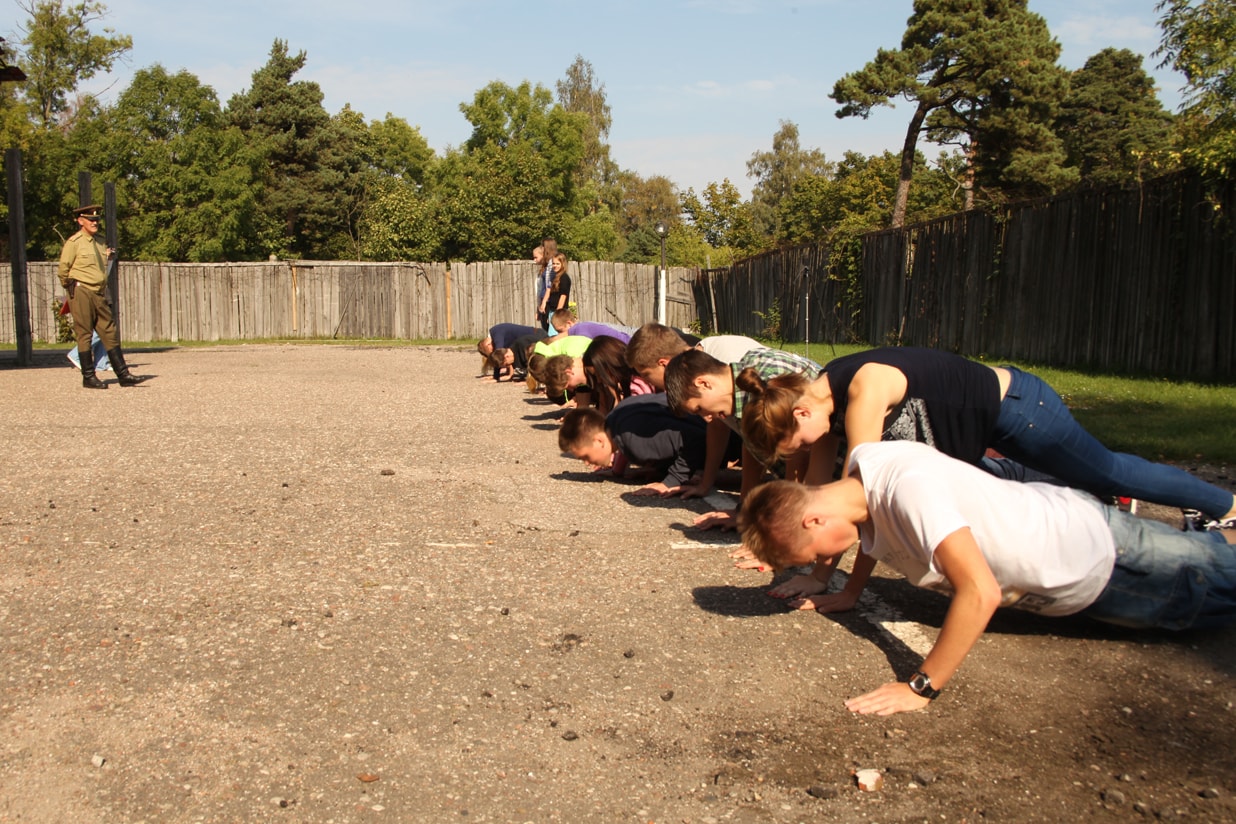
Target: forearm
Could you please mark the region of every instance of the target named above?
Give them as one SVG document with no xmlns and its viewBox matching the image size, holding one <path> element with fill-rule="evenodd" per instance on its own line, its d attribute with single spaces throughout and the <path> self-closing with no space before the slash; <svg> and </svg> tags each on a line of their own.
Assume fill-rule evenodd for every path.
<svg viewBox="0 0 1236 824">
<path fill-rule="evenodd" d="M 983 634 L 995 610 L 979 593 L 971 591 L 954 593 L 938 639 L 921 666 L 921 670 L 928 675 L 934 688 L 941 689 L 947 684 L 977 641 Z"/>
<path fill-rule="evenodd" d="M 863 591 L 877 563 L 873 557 L 863 552 L 860 547 L 856 553 L 849 578 L 843 590 L 847 595 L 852 595 L 856 602 Z"/>
<path fill-rule="evenodd" d="M 742 463 L 740 497 L 740 502 L 745 500 L 747 496 L 758 484 L 765 472 L 765 467 L 744 444 L 742 451 Z"/>
<path fill-rule="evenodd" d="M 833 481 L 839 444 L 839 438 L 830 434 L 821 438 L 812 446 L 806 476 L 804 482 L 810 485 L 820 485 Z"/>
<path fill-rule="evenodd" d="M 699 485 L 706 489 L 714 486 L 720 469 L 725 457 L 725 450 L 729 437 L 730 428 L 720 421 L 714 420 L 707 423 L 706 432 L 705 457 L 701 473 Z"/>
<path fill-rule="evenodd" d="M 940 689 L 948 682 L 985 629 L 1002 599 L 1002 592 L 969 528 L 963 528 L 945 538 L 934 552 L 933 561 L 952 586 L 954 593 L 940 633 L 934 646 L 924 661 L 922 669 L 931 679 L 933 688 Z"/>
</svg>

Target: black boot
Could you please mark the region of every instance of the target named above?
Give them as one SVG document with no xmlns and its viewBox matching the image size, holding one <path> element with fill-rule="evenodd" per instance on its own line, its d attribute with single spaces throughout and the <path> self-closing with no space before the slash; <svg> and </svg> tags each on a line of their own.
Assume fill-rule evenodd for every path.
<svg viewBox="0 0 1236 824">
<path fill-rule="evenodd" d="M 108 351 L 108 355 L 113 369 L 118 378 L 119 384 L 123 387 L 128 387 L 135 386 L 147 379 L 147 376 L 135 376 L 129 370 L 123 356 L 121 348 L 119 346 Z"/>
<path fill-rule="evenodd" d="M 78 351 L 82 376 L 82 384 L 84 388 L 99 389 L 106 389 L 107 385 L 96 377 L 94 355 L 92 350 Z"/>
</svg>

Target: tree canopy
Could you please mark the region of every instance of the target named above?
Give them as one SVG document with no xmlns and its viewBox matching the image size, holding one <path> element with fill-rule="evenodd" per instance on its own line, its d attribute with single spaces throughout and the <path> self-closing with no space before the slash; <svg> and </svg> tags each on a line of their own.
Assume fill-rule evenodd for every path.
<svg viewBox="0 0 1236 824">
<path fill-rule="evenodd" d="M 830 97 L 840 104 L 837 117 L 868 117 L 872 109 L 900 97 L 914 104 L 902 151 L 898 185 L 893 207 L 892 226 L 904 225 L 918 136 L 925 134 L 933 142 L 957 144 L 969 159 L 972 185 L 1015 197 L 1056 191 L 1076 180 L 1076 173 L 1064 167 L 1064 149 L 1051 127 L 1068 79 L 1057 63 L 1059 45 L 1051 36 L 1042 17 L 1027 10 L 1026 0 L 916 0 L 899 50 L 880 49 L 865 67 L 838 80 Z"/>
<path fill-rule="evenodd" d="M 30 80 L 0 85 L 0 138 L 24 152 L 26 212 L 32 258 L 55 256 L 71 228 L 80 171 L 116 185 L 125 258 L 173 261 L 255 260 L 268 258 L 465 260 L 523 258 L 544 236 L 554 236 L 571 257 L 647 262 L 659 261 L 658 221 L 670 227 L 665 246 L 671 263 L 715 266 L 783 244 L 852 240 L 861 232 L 1066 188 L 1127 183 L 1182 161 L 1230 177 L 1236 150 L 1235 11 L 1228 0 L 1161 0 L 1163 40 L 1157 57 L 1184 73 L 1188 85 L 1185 109 L 1175 118 L 1164 111 L 1137 54 L 1103 48 L 1074 73 L 1058 66 L 1059 45 L 1025 0 L 916 0 L 898 49 L 879 49 L 868 65 L 837 80 L 832 91 L 838 117 L 867 117 L 874 108 L 907 99 L 913 106 L 900 154 L 847 152 L 832 161 L 807 143 L 794 120 L 781 119 L 769 145 L 751 152 L 748 163 L 749 198 L 729 178 L 682 191 L 667 175 L 644 175 L 618 166 L 608 141 L 614 119 L 604 83 L 583 55 L 576 55 L 552 88 L 529 80 L 489 83 L 458 107 L 472 130 L 463 144 L 435 152 L 415 125 L 390 114 L 371 120 L 348 105 L 330 114 L 318 84 L 300 78 L 311 57 L 277 38 L 247 87 L 224 103 L 191 73 L 145 66 L 109 105 L 79 91 L 80 82 L 111 69 L 128 54 L 133 41 L 103 25 L 108 10 L 99 0 L 18 0 L 28 17 L 12 58 Z M 929 163 L 917 146 L 921 137 L 950 149 Z"/>
</svg>

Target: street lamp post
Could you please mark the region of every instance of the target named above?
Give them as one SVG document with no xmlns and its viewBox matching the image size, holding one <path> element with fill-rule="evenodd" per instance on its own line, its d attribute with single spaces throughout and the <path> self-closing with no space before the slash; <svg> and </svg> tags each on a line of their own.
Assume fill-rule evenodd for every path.
<svg viewBox="0 0 1236 824">
<path fill-rule="evenodd" d="M 666 254 L 666 238 L 668 234 L 668 225 L 663 221 L 658 221 L 654 228 L 660 240 L 661 262 L 656 292 L 656 321 L 662 325 L 666 324 L 666 303 L 667 281 Z"/>
</svg>

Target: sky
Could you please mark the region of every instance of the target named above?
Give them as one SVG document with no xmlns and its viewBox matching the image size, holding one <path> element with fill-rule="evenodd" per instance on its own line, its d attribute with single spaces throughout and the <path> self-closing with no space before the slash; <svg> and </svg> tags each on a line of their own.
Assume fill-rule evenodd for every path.
<svg viewBox="0 0 1236 824">
<path fill-rule="evenodd" d="M 392 114 L 415 126 L 438 153 L 465 142 L 472 129 L 458 108 L 491 82 L 541 84 L 552 92 L 578 55 L 589 62 L 612 110 L 611 157 L 622 169 L 667 177 L 683 191 L 728 179 L 747 197 L 752 184 L 745 165 L 754 152 L 767 151 L 783 120 L 797 124 L 802 147 L 819 149 L 832 161 L 850 149 L 867 155 L 901 148 L 910 112 L 907 104 L 878 110 L 867 120 L 834 117 L 838 105 L 827 96 L 840 76 L 863 67 L 880 48 L 897 49 L 913 6 L 912 0 L 574 0 L 450 0 L 342 3 L 337 0 L 213 0 L 203 3 L 174 3 L 167 0 L 103 0 L 109 12 L 101 24 L 133 38 L 133 48 L 117 71 L 82 85 L 112 103 L 137 70 L 159 64 L 172 73 L 185 68 L 216 92 L 222 104 L 251 85 L 251 74 L 266 63 L 275 38 L 286 41 L 292 53 L 306 52 L 307 64 L 294 79 L 319 83 L 327 111 L 334 115 L 347 104 L 371 121 Z M 1030 0 L 1029 9 L 1043 16 L 1062 48 L 1061 65 L 1074 70 L 1106 46 L 1138 52 L 1158 85 L 1160 100 L 1173 111 L 1180 103 L 1181 74 L 1155 68 L 1160 33 L 1153 0 Z M 11 0 L 13 21 L 5 35 L 16 43 L 25 14 L 16 0 Z M 937 147 L 920 142 L 920 150 L 934 159 Z"/>
</svg>

